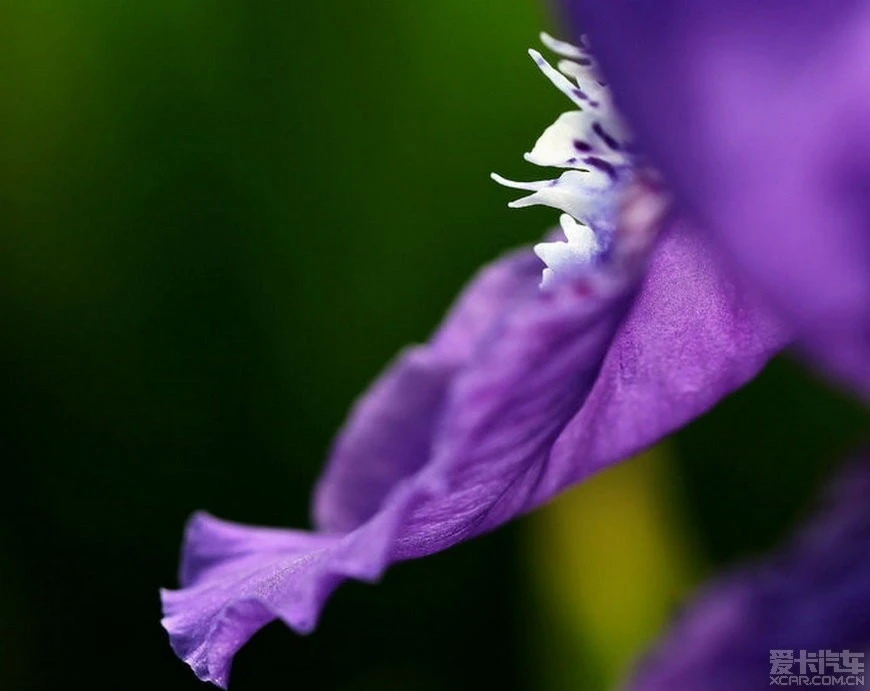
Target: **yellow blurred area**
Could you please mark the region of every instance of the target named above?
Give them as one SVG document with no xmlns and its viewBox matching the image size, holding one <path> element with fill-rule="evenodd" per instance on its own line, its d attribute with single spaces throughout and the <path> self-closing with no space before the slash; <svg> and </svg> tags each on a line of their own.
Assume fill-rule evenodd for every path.
<svg viewBox="0 0 870 691">
<path fill-rule="evenodd" d="M 676 604 L 697 579 L 700 559 L 691 548 L 666 446 L 662 446 L 598 475 L 569 492 L 535 515 L 528 523 L 525 535 L 536 607 L 535 617 L 541 643 L 534 655 L 547 688 L 592 691 L 616 688 L 635 658 L 645 650 L 667 622 Z"/>
</svg>

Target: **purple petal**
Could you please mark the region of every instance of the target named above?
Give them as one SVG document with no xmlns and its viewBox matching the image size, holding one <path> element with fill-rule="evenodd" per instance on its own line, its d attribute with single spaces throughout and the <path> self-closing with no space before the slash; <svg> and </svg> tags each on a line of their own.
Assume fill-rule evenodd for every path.
<svg viewBox="0 0 870 691">
<path fill-rule="evenodd" d="M 254 633 L 271 620 L 280 617 L 297 631 L 304 632 L 312 628 L 318 614 L 310 608 L 318 601 L 327 597 L 337 582 L 331 582 L 327 574 L 315 573 L 327 558 L 333 558 L 337 542 L 334 538 L 298 531 L 245 527 L 221 521 L 203 513 L 192 516 L 186 531 L 181 577 L 184 588 L 176 591 L 161 590 L 164 616 L 162 624 L 170 634 L 170 641 L 176 654 L 187 662 L 199 678 L 226 688 L 232 658 Z M 292 592 L 302 588 L 317 588 L 316 594 Z"/>
<path fill-rule="evenodd" d="M 870 88 L 870 6 L 862 0 L 816 1 L 738 0 L 560 0 L 573 28 L 587 32 L 617 101 L 645 149 L 684 202 L 716 236 L 744 272 L 796 326 L 805 349 L 833 374 L 870 395 Z"/>
<path fill-rule="evenodd" d="M 424 556 L 494 528 L 543 501 L 573 482 L 654 442 L 747 380 L 785 343 L 783 333 L 751 299 L 727 279 L 699 235 L 683 224 L 666 232 L 654 252 L 637 301 L 633 301 L 642 267 L 564 284 L 549 292 L 537 290 L 538 271 L 530 271 L 530 252 L 507 258 L 487 270 L 471 287 L 432 342 L 405 355 L 357 406 L 318 491 L 318 514 L 330 533 L 321 534 L 242 527 L 198 515 L 188 531 L 181 591 L 164 592 L 165 624 L 176 650 L 201 678 L 225 685 L 233 653 L 262 625 L 277 617 L 299 632 L 311 631 L 329 594 L 345 577 L 373 581 L 393 562 Z"/>
<path fill-rule="evenodd" d="M 563 432 L 551 454 L 551 471 L 540 492 L 540 500 L 614 461 L 631 456 L 712 408 L 721 398 L 753 378 L 770 357 L 787 343 L 786 331 L 752 295 L 732 281 L 713 250 L 696 230 L 684 223 L 674 227 L 652 259 L 643 287 L 608 351 L 597 380 L 586 402 Z"/>
<path fill-rule="evenodd" d="M 870 459 L 864 459 L 843 476 L 830 494 L 827 510 L 801 533 L 787 551 L 767 561 L 738 572 L 710 586 L 639 669 L 628 688 L 632 691 L 759 691 L 770 688 L 770 650 L 810 651 L 829 650 L 870 653 L 870 502 Z"/>
<path fill-rule="evenodd" d="M 347 532 L 365 522 L 377 511 L 386 495 L 399 480 L 414 473 L 427 462 L 435 423 L 443 408 L 448 386 L 456 372 L 466 363 L 495 320 L 511 305 L 526 294 L 535 292 L 541 269 L 539 260 L 528 252 L 519 252 L 489 266 L 471 284 L 451 311 L 430 345 L 413 348 L 400 355 L 387 371 L 357 403 L 334 447 L 329 462 L 315 493 L 315 522 L 320 529 L 331 532 Z"/>
</svg>

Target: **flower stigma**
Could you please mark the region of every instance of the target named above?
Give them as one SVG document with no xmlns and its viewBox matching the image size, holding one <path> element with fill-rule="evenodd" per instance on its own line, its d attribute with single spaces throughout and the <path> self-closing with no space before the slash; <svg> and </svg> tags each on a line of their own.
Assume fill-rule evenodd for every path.
<svg viewBox="0 0 870 691">
<path fill-rule="evenodd" d="M 577 46 L 541 33 L 541 42 L 560 58 L 555 68 L 536 50 L 528 51 L 536 65 L 555 87 L 572 101 L 576 108 L 561 115 L 541 135 L 530 152 L 524 155 L 525 160 L 538 166 L 566 169 L 557 179 L 518 183 L 493 172 L 492 179 L 503 186 L 531 193 L 508 204 L 512 208 L 542 205 L 561 210 L 560 225 L 562 238 L 545 241 L 534 246 L 534 252 L 545 265 L 540 286 L 543 290 L 583 276 L 593 267 L 607 259 L 615 241 L 621 242 L 624 234 L 634 235 L 633 242 L 651 239 L 668 207 L 668 202 L 653 172 L 645 169 L 639 162 L 632 135 L 613 103 L 609 88 L 600 76 L 597 64 L 584 40 Z"/>
</svg>

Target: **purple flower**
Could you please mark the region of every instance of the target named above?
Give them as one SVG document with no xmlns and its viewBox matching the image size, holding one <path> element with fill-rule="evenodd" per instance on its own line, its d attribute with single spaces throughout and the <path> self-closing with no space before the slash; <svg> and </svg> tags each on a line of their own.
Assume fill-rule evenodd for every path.
<svg viewBox="0 0 870 691">
<path fill-rule="evenodd" d="M 635 130 L 645 150 L 684 204 L 746 275 L 794 326 L 804 350 L 835 376 L 870 396 L 870 88 L 870 4 L 862 0 L 839 0 L 835 2 L 762 0 L 560 0 L 570 24 L 589 35 L 622 110 Z"/>
<path fill-rule="evenodd" d="M 844 677 L 857 672 L 863 665 L 837 671 L 846 661 L 833 657 L 844 651 L 865 655 L 870 653 L 870 502 L 870 458 L 865 458 L 848 469 L 830 491 L 825 511 L 799 534 L 786 551 L 766 561 L 732 574 L 711 585 L 637 670 L 628 691 L 759 691 L 771 688 L 770 676 L 835 674 Z M 812 666 L 821 649 L 823 670 Z M 864 663 L 864 657 L 854 656 L 853 662 Z M 851 687 L 866 688 L 862 683 Z"/>
<path fill-rule="evenodd" d="M 786 343 L 786 333 L 753 296 L 731 280 L 715 253 L 690 223 L 667 213 L 667 200 L 652 174 L 634 159 L 631 135 L 619 120 L 585 50 L 545 39 L 564 58 L 556 70 L 535 53 L 540 68 L 578 106 L 546 131 L 527 158 L 533 162 L 567 169 L 557 181 L 506 184 L 532 192 L 513 206 L 541 203 L 563 209 L 562 230 L 534 248 L 517 251 L 485 268 L 465 291 L 428 344 L 404 351 L 355 407 L 337 441 L 314 498 L 314 532 L 248 527 L 197 514 L 187 527 L 179 591 L 163 591 L 164 623 L 173 647 L 201 679 L 226 686 L 233 654 L 262 626 L 278 617 L 299 633 L 311 632 L 330 593 L 346 578 L 374 581 L 393 563 L 430 554 L 490 530 L 544 502 L 568 486 L 652 444 L 706 410 L 753 376 Z"/>
</svg>

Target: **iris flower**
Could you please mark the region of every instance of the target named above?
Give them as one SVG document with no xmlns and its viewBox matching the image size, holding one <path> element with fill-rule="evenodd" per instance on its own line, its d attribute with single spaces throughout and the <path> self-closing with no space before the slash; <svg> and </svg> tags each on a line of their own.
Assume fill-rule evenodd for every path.
<svg viewBox="0 0 870 691">
<path fill-rule="evenodd" d="M 870 77 L 870 4 L 863 0 L 751 0 L 559 0 L 573 30 L 587 32 L 626 117 L 630 120 L 645 152 L 663 174 L 681 206 L 690 213 L 740 271 L 790 323 L 804 352 L 825 370 L 865 397 L 870 396 Z"/>
<path fill-rule="evenodd" d="M 704 590 L 695 603 L 637 669 L 627 687 L 628 691 L 758 691 L 775 687 L 769 677 L 784 674 L 836 677 L 839 685 L 864 689 L 866 656 L 870 654 L 870 501 L 870 457 L 865 456 L 848 467 L 830 488 L 822 512 L 800 532 L 780 554 L 721 578 Z M 801 650 L 817 656 L 822 650 L 822 669 L 805 666 L 803 673 L 798 662 L 778 668 L 771 664 L 772 650 L 792 654 L 797 661 Z M 828 650 L 837 655 L 848 652 L 850 660 L 831 656 Z"/>
<path fill-rule="evenodd" d="M 546 502 L 562 490 L 649 446 L 704 412 L 755 375 L 789 340 L 789 333 L 750 289 L 735 279 L 704 231 L 671 207 L 669 191 L 637 149 L 631 132 L 622 120 L 588 50 L 544 37 L 546 45 L 561 58 L 554 67 L 536 52 L 532 57 L 546 76 L 572 102 L 572 109 L 547 129 L 526 157 L 531 163 L 565 170 L 557 179 L 530 183 L 499 181 L 530 193 L 511 205 L 547 204 L 562 211 L 560 226 L 537 245 L 510 253 L 484 268 L 467 287 L 428 343 L 404 350 L 357 403 L 338 437 L 314 495 L 314 531 L 243 526 L 198 513 L 190 520 L 185 537 L 179 590 L 163 591 L 164 624 L 174 650 L 200 678 L 225 687 L 234 653 L 263 625 L 278 618 L 299 633 L 312 632 L 329 594 L 346 578 L 375 582 L 391 564 L 434 553 L 486 532 Z"/>
</svg>

